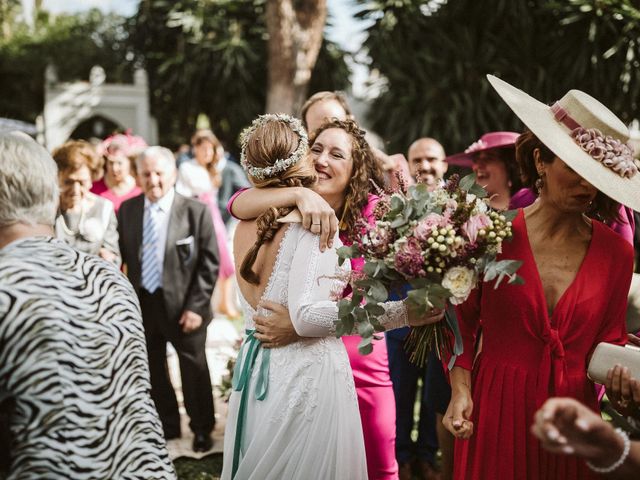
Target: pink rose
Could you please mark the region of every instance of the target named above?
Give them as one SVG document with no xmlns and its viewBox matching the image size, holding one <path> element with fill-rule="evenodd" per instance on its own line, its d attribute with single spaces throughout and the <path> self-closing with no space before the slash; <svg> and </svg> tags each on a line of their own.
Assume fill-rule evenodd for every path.
<svg viewBox="0 0 640 480">
<path fill-rule="evenodd" d="M 435 213 L 431 213 L 421 220 L 415 228 L 413 233 L 415 237 L 421 241 L 426 241 L 429 237 L 434 229 L 445 225 L 446 221 L 444 217 Z"/>
<path fill-rule="evenodd" d="M 492 223 L 490 219 L 485 213 L 480 213 L 471 217 L 463 224 L 462 229 L 471 243 L 473 244 L 476 242 L 477 236 L 479 231 L 491 225 Z"/>
</svg>

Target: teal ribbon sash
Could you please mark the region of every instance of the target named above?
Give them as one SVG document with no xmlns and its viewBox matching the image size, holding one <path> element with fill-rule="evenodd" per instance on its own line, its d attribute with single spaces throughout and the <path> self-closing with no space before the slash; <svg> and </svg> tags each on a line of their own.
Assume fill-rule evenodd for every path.
<svg viewBox="0 0 640 480">
<path fill-rule="evenodd" d="M 235 436 L 232 469 L 232 478 L 234 478 L 238 469 L 245 424 L 249 388 L 249 384 L 254 368 L 258 354 L 261 350 L 262 353 L 257 380 L 255 394 L 255 398 L 260 401 L 266 398 L 268 387 L 270 349 L 263 349 L 260 341 L 256 338 L 254 329 L 245 329 L 246 338 L 238 354 L 238 359 L 234 371 L 232 381 L 232 387 L 234 391 L 241 391 L 240 403 L 238 411 Z M 247 350 L 246 355 L 243 353 Z"/>
</svg>

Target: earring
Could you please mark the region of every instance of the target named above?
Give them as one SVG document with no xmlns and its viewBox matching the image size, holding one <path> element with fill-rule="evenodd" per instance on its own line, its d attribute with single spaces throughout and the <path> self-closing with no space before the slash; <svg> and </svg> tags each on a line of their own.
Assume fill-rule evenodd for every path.
<svg viewBox="0 0 640 480">
<path fill-rule="evenodd" d="M 539 196 L 544 185 L 545 181 L 544 182 L 545 175 L 544 170 L 543 172 L 539 172 L 539 177 L 535 182 L 535 188 L 538 194 Z"/>
</svg>

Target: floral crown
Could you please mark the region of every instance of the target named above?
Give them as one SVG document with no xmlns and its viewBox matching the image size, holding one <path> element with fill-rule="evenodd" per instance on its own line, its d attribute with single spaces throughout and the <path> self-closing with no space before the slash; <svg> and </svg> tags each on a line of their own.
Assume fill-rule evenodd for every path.
<svg viewBox="0 0 640 480">
<path fill-rule="evenodd" d="M 247 174 L 260 180 L 273 177 L 289 168 L 301 160 L 308 150 L 308 139 L 307 134 L 302 124 L 298 119 L 285 114 L 266 114 L 260 116 L 253 121 L 251 125 L 244 130 L 241 135 L 241 164 Z M 280 121 L 286 123 L 300 138 L 297 148 L 290 156 L 284 159 L 278 159 L 270 166 L 261 168 L 248 164 L 246 157 L 246 150 L 250 136 L 259 128 L 273 121 Z"/>
</svg>

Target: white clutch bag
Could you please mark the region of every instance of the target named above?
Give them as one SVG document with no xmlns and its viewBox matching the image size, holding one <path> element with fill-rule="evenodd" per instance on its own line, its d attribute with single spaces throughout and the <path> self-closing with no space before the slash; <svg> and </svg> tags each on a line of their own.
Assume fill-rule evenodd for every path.
<svg viewBox="0 0 640 480">
<path fill-rule="evenodd" d="M 603 342 L 598 344 L 592 356 L 589 364 L 587 373 L 589 378 L 593 381 L 600 384 L 604 384 L 606 380 L 608 370 L 618 364 L 629 369 L 632 378 L 640 379 L 640 348 L 631 345 L 621 346 Z"/>
</svg>

